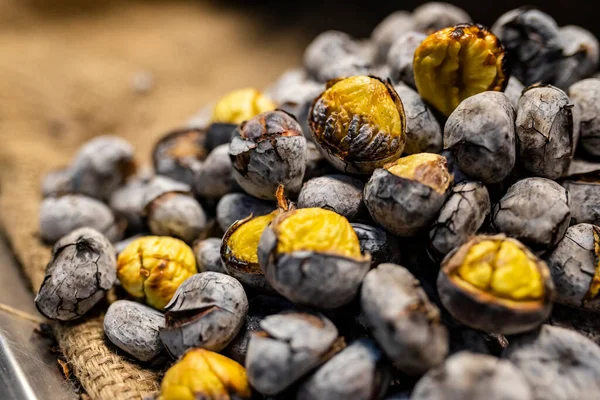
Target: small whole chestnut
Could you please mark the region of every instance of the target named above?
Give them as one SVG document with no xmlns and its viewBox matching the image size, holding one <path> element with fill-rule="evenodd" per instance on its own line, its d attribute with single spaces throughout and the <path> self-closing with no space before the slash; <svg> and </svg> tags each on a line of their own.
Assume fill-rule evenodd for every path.
<svg viewBox="0 0 600 400">
<path fill-rule="evenodd" d="M 288 193 L 297 193 L 300 189 L 305 171 L 307 159 L 307 145 L 300 126 L 294 117 L 283 111 L 277 110 L 261 114 L 241 124 L 235 132 L 229 148 L 229 154 L 233 167 L 233 175 L 237 183 L 249 194 L 258 198 L 270 200 L 275 199 L 275 193 L 279 184 L 283 185 Z"/>
</svg>

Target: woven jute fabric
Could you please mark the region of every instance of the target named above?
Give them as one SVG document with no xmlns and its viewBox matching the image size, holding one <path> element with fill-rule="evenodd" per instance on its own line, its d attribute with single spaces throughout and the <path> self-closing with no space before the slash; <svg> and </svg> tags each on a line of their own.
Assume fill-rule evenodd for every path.
<svg viewBox="0 0 600 400">
<path fill-rule="evenodd" d="M 79 145 L 97 134 L 119 134 L 136 146 L 136 156 L 141 163 L 148 162 L 153 141 L 169 130 L 177 127 L 202 106 L 231 89 L 249 86 L 264 87 L 286 68 L 298 64 L 305 40 L 293 34 L 268 37 L 266 31 L 255 33 L 256 23 L 250 16 L 190 2 L 147 2 L 109 1 L 104 8 L 101 1 L 65 2 L 70 8 L 63 13 L 59 7 L 62 2 L 0 0 L 0 100 L 0 214 L 3 230 L 35 293 L 41 284 L 51 248 L 40 241 L 38 231 L 38 211 L 41 199 L 40 180 L 50 169 L 67 164 Z M 158 389 L 160 374 L 133 361 L 108 344 L 104 336 L 101 316 L 93 316 L 69 324 L 53 324 L 57 340 L 67 362 L 85 392 L 82 397 L 96 399 L 138 399 L 154 394 Z M 81 2 L 90 8 L 81 15 L 73 11 Z"/>
</svg>

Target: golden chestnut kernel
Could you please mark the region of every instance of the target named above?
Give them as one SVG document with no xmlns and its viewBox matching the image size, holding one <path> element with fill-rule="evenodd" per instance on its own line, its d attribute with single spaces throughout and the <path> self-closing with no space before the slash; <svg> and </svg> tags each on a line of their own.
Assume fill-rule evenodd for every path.
<svg viewBox="0 0 600 400">
<path fill-rule="evenodd" d="M 257 252 L 259 241 L 264 230 L 271 222 L 279 211 L 275 211 L 263 216 L 253 217 L 239 221 L 238 226 L 234 227 L 233 233 L 229 237 L 225 239 L 227 247 L 225 256 L 227 259 L 234 258 L 237 263 L 241 263 L 258 266 L 258 259 Z"/>
<path fill-rule="evenodd" d="M 406 120 L 402 103 L 392 85 L 377 78 L 366 76 L 355 76 L 329 82 L 328 87 L 315 101 L 309 114 L 309 124 L 316 144 L 324 154 L 338 169 L 364 173 L 370 173 L 374 169 L 400 156 L 404 148 L 406 137 Z"/>
<path fill-rule="evenodd" d="M 469 249 L 463 262 L 455 272 L 454 278 L 455 282 L 470 290 L 479 290 L 499 298 L 515 301 L 538 301 L 544 297 L 544 288 L 543 279 L 535 260 L 531 259 L 523 250 L 514 243 L 509 241 L 484 240 Z"/>
<path fill-rule="evenodd" d="M 212 118 L 212 123 L 222 123 L 239 124 L 254 117 L 255 116 L 264 112 L 273 110 L 277 107 L 273 101 L 256 89 L 250 88 L 246 88 L 230 92 L 219 100 L 215 106 L 213 111 Z"/>
<path fill-rule="evenodd" d="M 596 263 L 594 271 L 594 275 L 590 284 L 587 292 L 583 300 L 588 301 L 598 298 L 597 297 L 600 292 L 600 238 L 599 229 L 595 226 L 593 230 L 594 244 L 594 252 L 596 256 Z"/>
<path fill-rule="evenodd" d="M 217 353 L 200 348 L 196 348 L 189 351 L 165 373 L 161 386 L 159 400 L 193 400 L 197 399 L 228 400 L 239 398 L 251 398 L 251 390 L 248 382 L 245 368 L 236 362 Z"/>
<path fill-rule="evenodd" d="M 362 258 L 359 241 L 354 230 L 346 218 L 332 211 L 319 208 L 307 208 L 294 210 L 282 216 L 282 218 L 274 221 L 274 227 L 278 240 L 277 253 L 291 253 L 297 251 L 311 251 L 353 258 Z"/>
<path fill-rule="evenodd" d="M 548 266 L 517 240 L 501 235 L 492 236 L 478 235 L 449 254 L 443 262 L 437 280 L 437 287 L 441 302 L 455 319 L 472 328 L 502 334 L 513 334 L 525 332 L 534 329 L 544 322 L 550 315 L 555 294 L 554 284 Z"/>
<path fill-rule="evenodd" d="M 401 158 L 396 161 L 386 165 L 384 168 L 389 172 L 396 176 L 407 179 L 417 181 L 433 189 L 437 192 L 441 194 L 445 193 L 448 188 L 453 181 L 453 177 L 448 170 L 446 158 L 437 154 L 427 153 L 419 153 Z"/>
<path fill-rule="evenodd" d="M 119 254 L 117 262 L 117 275 L 124 289 L 133 297 L 139 299 L 156 308 L 162 310 L 168 303 L 179 286 L 188 278 L 197 272 L 195 257 L 191 248 L 182 241 L 171 237 L 161 236 L 145 236 L 133 241 Z"/>
<path fill-rule="evenodd" d="M 503 91 L 508 80 L 506 69 L 504 49 L 499 39 L 492 33 L 480 25 L 460 24 L 455 26 L 443 29 L 428 36 L 419 46 L 415 52 L 413 63 L 414 76 L 417 89 L 421 97 L 446 116 L 450 115 L 462 100 L 481 92 L 488 91 Z"/>
</svg>

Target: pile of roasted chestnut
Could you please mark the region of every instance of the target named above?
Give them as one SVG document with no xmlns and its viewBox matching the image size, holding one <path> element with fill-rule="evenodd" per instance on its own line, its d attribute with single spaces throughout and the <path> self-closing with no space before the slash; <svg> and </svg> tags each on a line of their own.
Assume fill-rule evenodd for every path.
<svg viewBox="0 0 600 400">
<path fill-rule="evenodd" d="M 600 115 L 599 40 L 577 26 L 560 27 L 544 12 L 526 7 L 505 13 L 490 29 L 473 23 L 466 12 L 446 3 L 428 3 L 411 12 L 394 12 L 377 27 L 369 40 L 356 40 L 341 32 L 324 32 L 305 51 L 302 68 L 286 73 L 268 90 L 244 89 L 232 92 L 194 117 L 187 126 L 167 134 L 153 147 L 153 169 L 137 167 L 132 146 L 118 137 L 100 136 L 83 145 L 68 167 L 49 173 L 43 181 L 40 236 L 55 248 L 35 304 L 48 319 L 67 321 L 82 317 L 96 306 L 114 286 L 119 297 L 107 309 L 103 327 L 116 352 L 165 371 L 158 399 L 173 399 L 346 399 L 592 399 L 600 397 L 600 180 Z"/>
</svg>

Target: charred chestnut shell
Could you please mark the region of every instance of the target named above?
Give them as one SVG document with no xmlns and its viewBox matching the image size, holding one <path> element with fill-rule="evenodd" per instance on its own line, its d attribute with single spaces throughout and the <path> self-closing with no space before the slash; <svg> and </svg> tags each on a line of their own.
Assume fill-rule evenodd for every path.
<svg viewBox="0 0 600 400">
<path fill-rule="evenodd" d="M 214 124 L 205 129 L 200 129 L 192 128 L 175 130 L 168 133 L 159 140 L 155 145 L 152 154 L 152 162 L 157 174 L 164 175 L 178 181 L 186 183 L 193 187 L 195 182 L 194 177 L 203 162 L 213 148 L 230 141 L 235 125 Z"/>
<path fill-rule="evenodd" d="M 292 115 L 278 110 L 261 114 L 241 124 L 235 132 L 229 150 L 229 154 L 234 168 L 233 175 L 238 184 L 250 195 L 263 199 L 274 199 L 277 188 L 281 183 L 287 192 L 296 193 L 300 190 L 306 168 L 307 154 L 307 145 L 300 125 Z"/>
<path fill-rule="evenodd" d="M 402 158 L 393 163 L 387 164 L 384 168 L 376 170 L 364 188 L 364 202 L 369 212 L 375 221 L 392 234 L 400 236 L 412 236 L 428 228 L 445 202 L 452 180 L 452 176 L 447 169 L 446 160 L 443 156 L 427 153 L 421 153 Z"/>
</svg>

